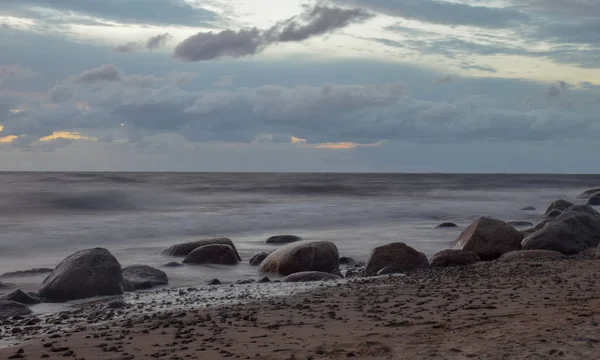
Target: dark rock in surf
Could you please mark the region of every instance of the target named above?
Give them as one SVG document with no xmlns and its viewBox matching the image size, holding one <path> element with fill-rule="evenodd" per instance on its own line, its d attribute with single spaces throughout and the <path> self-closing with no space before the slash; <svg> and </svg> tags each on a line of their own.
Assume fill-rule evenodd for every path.
<svg viewBox="0 0 600 360">
<path fill-rule="evenodd" d="M 349 257 L 340 257 L 339 261 L 340 265 L 352 265 L 357 264 L 357 261 Z"/>
<path fill-rule="evenodd" d="M 31 269 L 22 271 L 17 271 L 5 273 L 1 275 L 0 276 L 0 277 L 4 278 L 15 277 L 32 276 L 42 274 L 49 273 L 53 271 L 53 269 L 47 268 L 33 268 L 35 269 Z"/>
<path fill-rule="evenodd" d="M 108 250 L 101 248 L 95 248 L 77 252 L 64 259 L 44 281 L 38 294 L 44 301 L 57 302 L 88 298 L 98 296 L 120 295 L 124 293 L 125 285 L 120 264 L 117 260 Z"/>
<path fill-rule="evenodd" d="M 600 187 L 596 188 L 593 188 L 585 191 L 577 196 L 579 198 L 587 199 L 597 193 L 600 193 Z"/>
<path fill-rule="evenodd" d="M 222 285 L 222 283 L 217 279 L 212 279 L 208 281 L 207 280 L 206 285 L 216 286 L 214 285 Z"/>
<path fill-rule="evenodd" d="M 185 265 L 178 262 L 170 262 L 163 265 L 161 266 L 171 268 L 181 267 L 185 266 Z"/>
<path fill-rule="evenodd" d="M 501 256 L 497 261 L 504 262 L 509 262 L 532 261 L 557 260 L 565 258 L 565 256 L 560 253 L 555 251 L 543 250 L 520 250 L 506 253 Z"/>
<path fill-rule="evenodd" d="M 264 277 L 263 277 L 257 282 L 260 283 L 267 283 L 271 282 L 270 278 L 266 276 Z"/>
<path fill-rule="evenodd" d="M 31 305 L 38 304 L 42 301 L 36 296 L 28 294 L 19 289 L 17 289 L 8 294 L 4 295 L 5 296 L 0 297 L 0 301 L 12 301 L 27 305 Z"/>
<path fill-rule="evenodd" d="M 268 256 L 268 253 L 264 252 L 263 252 L 253 256 L 249 261 L 249 264 L 252 266 L 259 266 L 264 259 Z"/>
<path fill-rule="evenodd" d="M 566 200 L 562 199 L 559 199 L 554 201 L 549 205 L 544 214 L 544 217 L 553 217 L 549 215 L 551 214 L 553 210 L 558 210 L 562 212 L 563 211 L 571 206 L 575 205 L 574 204 Z"/>
<path fill-rule="evenodd" d="M 194 264 L 198 265 L 205 264 L 230 265 L 235 265 L 239 262 L 237 253 L 230 245 L 216 244 L 202 246 L 195 249 L 184 258 L 183 263 L 186 264 Z"/>
<path fill-rule="evenodd" d="M 600 193 L 597 193 L 592 196 L 586 201 L 586 205 L 595 206 L 600 206 Z"/>
<path fill-rule="evenodd" d="M 374 248 L 365 267 L 365 275 L 370 276 L 375 275 L 381 270 L 385 268 L 392 268 L 397 269 L 402 272 L 418 268 L 429 267 L 429 262 L 426 256 L 422 253 L 405 244 L 405 243 L 398 242 Z"/>
<path fill-rule="evenodd" d="M 163 251 L 163 254 L 173 256 L 180 257 L 184 257 L 190 254 L 194 250 L 199 247 L 207 245 L 228 245 L 234 250 L 237 257 L 238 261 L 241 261 L 241 258 L 238 253 L 236 248 L 231 239 L 227 238 L 213 238 L 211 239 L 204 239 L 191 242 L 178 244 L 174 245 L 167 249 Z"/>
<path fill-rule="evenodd" d="M 235 284 L 240 285 L 250 284 L 256 282 L 256 280 L 252 279 L 243 279 L 235 282 Z"/>
<path fill-rule="evenodd" d="M 475 253 L 483 260 L 493 260 L 498 258 L 504 253 L 521 249 L 521 242 L 523 238 L 523 234 L 518 231 L 513 227 L 503 221 L 484 217 L 481 217 L 473 223 L 459 235 L 452 247 L 453 249 L 469 251 Z"/>
<path fill-rule="evenodd" d="M 531 206 L 528 206 L 523 208 L 519 209 L 522 211 L 534 211 L 538 210 L 536 208 Z"/>
<path fill-rule="evenodd" d="M 454 228 L 458 227 L 458 225 L 454 223 L 450 222 L 445 222 L 436 226 L 436 228 Z"/>
<path fill-rule="evenodd" d="M 532 227 L 533 225 L 534 224 L 528 221 L 508 221 L 507 223 L 512 226 L 515 227 Z"/>
<path fill-rule="evenodd" d="M 4 300 L 0 302 L 0 319 L 4 319 L 15 316 L 24 316 L 28 315 L 32 313 L 31 309 L 25 305 L 21 303 L 13 301 Z"/>
<path fill-rule="evenodd" d="M 293 235 L 277 235 L 275 236 L 269 237 L 266 241 L 267 244 L 286 244 L 300 241 L 303 239 L 301 237 Z"/>
<path fill-rule="evenodd" d="M 343 278 L 333 274 L 315 271 L 308 271 L 306 272 L 302 272 L 296 273 L 289 275 L 282 280 L 284 282 L 305 282 L 324 281 L 339 280 Z"/>
<path fill-rule="evenodd" d="M 473 264 L 481 260 L 478 255 L 474 253 L 469 251 L 448 249 L 449 250 L 444 250 L 436 254 L 431 258 L 430 263 L 431 267 L 443 267 L 464 266 Z"/>
<path fill-rule="evenodd" d="M 339 271 L 339 253 L 335 243 L 328 241 L 300 241 L 285 245 L 269 254 L 259 266 L 259 272 L 265 274 L 275 274 L 285 276 L 295 273 L 309 271 L 317 271 L 329 273 L 333 273 Z"/>
<path fill-rule="evenodd" d="M 587 209 L 577 206 L 555 218 L 544 222 L 541 228 L 534 233 L 526 237 L 522 242 L 522 246 L 523 250 L 546 250 L 555 251 L 567 255 L 571 255 L 580 253 L 591 247 L 597 247 L 600 242 L 600 216 L 592 213 Z"/>
<path fill-rule="evenodd" d="M 130 282 L 134 290 L 150 289 L 151 288 L 168 284 L 168 278 L 166 273 L 158 269 L 145 265 L 132 265 L 122 269 L 123 276 L 125 280 Z"/>
</svg>

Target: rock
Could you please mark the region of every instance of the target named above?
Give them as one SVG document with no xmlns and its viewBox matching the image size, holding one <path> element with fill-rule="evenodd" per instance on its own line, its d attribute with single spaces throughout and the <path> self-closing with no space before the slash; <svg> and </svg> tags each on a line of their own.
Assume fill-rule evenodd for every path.
<svg viewBox="0 0 600 360">
<path fill-rule="evenodd" d="M 593 188 L 585 191 L 577 196 L 578 198 L 582 198 L 586 199 L 592 196 L 597 193 L 600 193 L 600 187 L 596 188 Z"/>
<path fill-rule="evenodd" d="M 179 267 L 183 267 L 185 265 L 178 262 L 170 262 L 163 265 L 161 266 L 171 268 Z"/>
<path fill-rule="evenodd" d="M 532 227 L 533 225 L 534 224 L 528 221 L 508 221 L 507 223 L 514 227 Z"/>
<path fill-rule="evenodd" d="M 301 237 L 293 235 L 277 235 L 275 236 L 269 237 L 266 241 L 267 244 L 286 244 L 301 241 L 302 239 Z"/>
<path fill-rule="evenodd" d="M 264 277 L 263 277 L 257 282 L 260 283 L 267 283 L 271 282 L 270 278 L 266 276 Z"/>
<path fill-rule="evenodd" d="M 469 251 L 449 249 L 448 250 L 444 250 L 436 254 L 431 258 L 430 263 L 431 267 L 442 267 L 461 266 L 470 265 L 475 263 L 481 260 L 478 255 Z"/>
<path fill-rule="evenodd" d="M 183 263 L 186 264 L 197 264 L 195 265 L 206 264 L 231 265 L 238 265 L 238 256 L 236 250 L 229 245 L 215 244 L 210 245 L 205 245 L 195 249 L 184 258 Z"/>
<path fill-rule="evenodd" d="M 50 268 L 34 268 L 28 270 L 20 271 L 8 272 L 1 275 L 0 276 L 0 277 L 4 278 L 15 277 L 32 276 L 46 273 L 50 273 L 54 270 Z"/>
<path fill-rule="evenodd" d="M 357 263 L 357 261 L 349 257 L 340 257 L 339 262 L 342 265 L 353 265 Z"/>
<path fill-rule="evenodd" d="M 584 211 L 575 211 L 573 210 L 562 214 L 556 218 L 546 222 L 539 230 L 523 239 L 522 244 L 523 250 L 547 250 L 556 251 L 565 255 L 570 255 L 579 253 L 591 247 L 597 247 L 600 242 L 600 216 L 594 215 Z"/>
<path fill-rule="evenodd" d="M 21 303 L 7 300 L 2 300 L 4 301 L 0 301 L 0 319 L 3 319 L 15 316 L 25 316 L 30 314 L 33 312 L 27 306 Z"/>
<path fill-rule="evenodd" d="M 548 215 L 554 210 L 558 210 L 562 212 L 563 211 L 574 204 L 566 200 L 563 199 L 559 199 L 554 201 L 549 205 L 544 214 L 545 217 L 549 217 Z"/>
<path fill-rule="evenodd" d="M 295 273 L 309 271 L 317 271 L 329 273 L 333 273 L 339 270 L 339 253 L 335 243 L 328 241 L 301 241 L 285 245 L 269 254 L 259 266 L 259 272 L 265 274 L 275 274 L 285 276 Z"/>
<path fill-rule="evenodd" d="M 545 214 L 544 213 L 544 217 L 549 218 L 554 218 L 562 214 L 562 211 L 557 209 L 553 209 L 553 210 Z"/>
<path fill-rule="evenodd" d="M 235 282 L 235 284 L 242 285 L 246 284 L 250 284 L 256 282 L 254 279 L 242 279 L 244 280 L 239 280 Z"/>
<path fill-rule="evenodd" d="M 522 208 L 519 210 L 524 211 L 536 211 L 536 208 L 531 206 L 527 206 L 527 207 Z"/>
<path fill-rule="evenodd" d="M 539 229 L 534 228 L 530 228 L 528 229 L 527 229 L 520 231 L 524 238 L 537 231 Z"/>
<path fill-rule="evenodd" d="M 98 296 L 121 295 L 124 291 L 125 285 L 120 264 L 117 260 L 108 250 L 101 248 L 95 248 L 77 252 L 64 259 L 48 277 L 43 282 L 38 295 L 45 301 L 58 302 L 88 298 Z"/>
<path fill-rule="evenodd" d="M 574 212 L 580 212 L 595 216 L 600 216 L 599 212 L 589 205 L 574 205 L 562 211 L 562 214 L 566 214 Z"/>
<path fill-rule="evenodd" d="M 306 282 L 321 281 L 338 280 L 342 279 L 341 277 L 333 274 L 315 271 L 308 271 L 296 273 L 289 275 L 283 279 L 283 282 Z"/>
<path fill-rule="evenodd" d="M 158 269 L 145 265 L 132 265 L 122 269 L 123 277 L 132 284 L 134 290 L 149 289 L 154 287 L 168 284 L 168 278 L 166 273 Z"/>
<path fill-rule="evenodd" d="M 429 267 L 429 262 L 427 258 L 424 254 L 401 242 L 397 242 L 382 246 L 373 249 L 365 268 L 365 275 L 370 276 L 375 275 L 381 270 L 387 267 L 397 269 L 402 272 L 418 268 Z"/>
<path fill-rule="evenodd" d="M 17 289 L 10 293 L 0 297 L 0 301 L 12 301 L 27 305 L 31 305 L 38 304 L 42 301 L 36 296 L 35 297 L 26 293 L 19 289 Z"/>
<path fill-rule="evenodd" d="M 452 247 L 454 249 L 469 251 L 475 253 L 483 260 L 493 260 L 498 258 L 504 253 L 521 249 L 521 242 L 523 238 L 523 234 L 510 225 L 500 220 L 483 217 L 475 221 L 459 235 Z"/>
<path fill-rule="evenodd" d="M 263 252 L 253 256 L 249 261 L 249 264 L 252 266 L 258 266 L 268 255 L 268 253 L 264 252 Z"/>
<path fill-rule="evenodd" d="M 436 226 L 436 228 L 455 228 L 459 226 L 454 223 L 450 222 L 445 222 Z"/>
<path fill-rule="evenodd" d="M 565 256 L 558 252 L 546 250 L 522 250 L 518 251 L 514 251 L 503 254 L 497 261 L 504 262 L 532 261 L 555 260 L 563 259 Z"/>
<path fill-rule="evenodd" d="M 206 285 L 213 285 L 211 286 L 217 285 L 221 285 L 221 282 L 217 279 L 212 279 L 208 281 L 207 280 Z"/>
<path fill-rule="evenodd" d="M 403 274 L 405 273 L 401 270 L 396 268 L 387 267 L 380 270 L 376 273 L 377 276 L 381 276 L 397 274 Z"/>
<path fill-rule="evenodd" d="M 129 306 L 127 304 L 125 301 L 121 300 L 113 300 L 115 301 L 111 301 L 106 304 L 105 309 L 123 309 Z"/>
<path fill-rule="evenodd" d="M 228 245 L 234 250 L 237 257 L 238 261 L 241 261 L 241 258 L 238 253 L 236 248 L 231 239 L 227 238 L 213 238 L 211 239 L 204 239 L 196 241 L 185 243 L 178 244 L 174 245 L 167 249 L 163 251 L 163 254 L 167 255 L 180 257 L 184 257 L 188 255 L 194 250 L 199 247 L 207 245 L 213 245 L 217 244 L 222 245 Z"/>
<path fill-rule="evenodd" d="M 597 193 L 592 196 L 586 201 L 586 205 L 595 206 L 600 206 L 600 193 Z"/>
</svg>

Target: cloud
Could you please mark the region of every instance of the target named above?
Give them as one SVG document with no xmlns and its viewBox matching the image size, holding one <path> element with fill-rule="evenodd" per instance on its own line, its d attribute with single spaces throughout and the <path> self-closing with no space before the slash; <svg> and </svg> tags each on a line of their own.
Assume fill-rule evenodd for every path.
<svg viewBox="0 0 600 360">
<path fill-rule="evenodd" d="M 183 61 L 199 61 L 210 60 L 223 57 L 241 58 L 259 53 L 269 46 L 279 43 L 290 42 L 300 42 L 318 36 L 326 34 L 345 27 L 351 24 L 362 22 L 373 16 L 362 9 L 349 9 L 317 5 L 312 8 L 307 8 L 303 13 L 276 24 L 270 28 L 263 31 L 256 28 L 235 31 L 231 30 L 224 30 L 218 33 L 212 32 L 196 34 L 186 39 L 175 48 L 174 58 Z"/>
<path fill-rule="evenodd" d="M 115 51 L 122 53 L 130 53 L 143 50 L 153 51 L 166 45 L 173 37 L 168 33 L 164 33 L 149 38 L 149 39 L 143 42 L 129 42 L 115 47 Z"/>
<path fill-rule="evenodd" d="M 443 84 L 452 82 L 456 79 L 456 75 L 452 74 L 451 74 L 443 77 L 439 78 L 434 81 L 435 84 Z"/>
<path fill-rule="evenodd" d="M 0 84 L 4 82 L 11 80 L 20 80 L 28 78 L 34 76 L 35 72 L 29 69 L 20 66 L 15 64 L 11 65 L 4 65 L 0 66 Z"/>
<path fill-rule="evenodd" d="M 551 84 L 548 89 L 547 94 L 550 97 L 556 97 L 560 95 L 561 93 L 561 91 L 557 85 L 553 84 Z"/>
<path fill-rule="evenodd" d="M 122 23 L 135 24 L 170 25 L 199 26 L 200 24 L 214 22 L 218 17 L 216 13 L 202 8 L 183 0 L 104 0 L 100 1 L 92 0 L 1 0 L 0 4 L 0 11 L 7 15 L 27 17 L 37 19 L 46 19 L 50 17 L 64 20 L 66 14 L 71 14 L 96 18 Z"/>
<path fill-rule="evenodd" d="M 453 2 L 442 0 L 335 0 L 339 3 L 357 5 L 387 15 L 436 24 L 455 26 L 459 25 L 480 27 L 483 28 L 508 28 L 517 26 L 526 22 L 529 20 L 529 16 L 513 7 L 491 7 L 471 5 L 459 2 Z"/>
</svg>

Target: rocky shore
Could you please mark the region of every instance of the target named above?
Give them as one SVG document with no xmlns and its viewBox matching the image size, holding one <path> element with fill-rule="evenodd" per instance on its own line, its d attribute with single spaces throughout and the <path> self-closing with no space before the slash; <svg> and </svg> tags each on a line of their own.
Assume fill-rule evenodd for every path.
<svg viewBox="0 0 600 360">
<path fill-rule="evenodd" d="M 110 252 L 102 248 L 87 249 L 71 254 L 50 272 L 36 293 L 27 293 L 17 289 L 0 299 L 0 335 L 6 347 L 0 351 L 2 358 L 146 359 L 150 358 L 181 359 L 221 358 L 272 359 L 366 358 L 371 359 L 433 358 L 438 359 L 490 358 L 592 358 L 600 339 L 600 311 L 593 310 L 600 301 L 596 272 L 600 265 L 600 214 L 591 205 L 574 203 L 561 199 L 550 203 L 539 224 L 520 230 L 524 224 L 482 217 L 463 230 L 451 247 L 429 258 L 402 241 L 374 248 L 365 264 L 341 257 L 335 244 L 329 241 L 306 241 L 294 235 L 278 235 L 265 241 L 278 246 L 271 252 L 258 254 L 251 259 L 242 259 L 232 240 L 227 238 L 205 239 L 171 246 L 164 251 L 165 256 L 174 257 L 162 270 L 139 264 L 123 268 Z M 256 266 L 260 281 L 247 280 L 223 285 L 216 278 L 202 286 L 177 289 L 159 288 L 168 284 L 167 267 L 212 265 L 235 266 L 241 261 L 247 261 Z M 32 313 L 28 306 L 42 302 L 48 304 L 67 301 L 74 305 L 69 311 L 43 315 Z M 440 231 L 451 226 L 446 223 L 440 225 Z"/>
</svg>

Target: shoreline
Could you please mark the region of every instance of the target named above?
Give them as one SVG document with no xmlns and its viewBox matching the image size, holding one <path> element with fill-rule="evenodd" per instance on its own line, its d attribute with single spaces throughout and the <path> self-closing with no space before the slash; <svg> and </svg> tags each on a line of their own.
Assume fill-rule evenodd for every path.
<svg viewBox="0 0 600 360">
<path fill-rule="evenodd" d="M 311 359 L 347 358 L 382 359 L 426 358 L 443 359 L 524 359 L 555 358 L 568 359 L 594 358 L 600 345 L 600 284 L 597 278 L 600 261 L 589 259 L 594 256 L 581 256 L 551 261 L 483 262 L 467 266 L 413 270 L 404 276 L 357 278 L 345 282 L 307 283 L 306 288 L 292 295 L 279 296 L 268 290 L 280 284 L 249 284 L 245 288 L 264 288 L 273 296 L 252 298 L 247 291 L 241 291 L 239 297 L 247 297 L 240 303 L 203 307 L 173 289 L 163 303 L 148 303 L 146 307 L 132 302 L 128 308 L 111 310 L 116 314 L 123 310 L 123 316 L 108 319 L 101 325 L 88 324 L 93 305 L 66 320 L 62 329 L 27 336 L 23 326 L 20 345 L 0 349 L 0 358 L 17 355 L 18 348 L 24 348 L 23 358 L 34 359 L 47 355 L 49 359 L 62 359 L 66 356 L 89 359 L 181 359 L 185 358 Z M 174 298 L 186 306 L 176 309 L 161 308 Z M 5 320 L 2 335 L 16 327 Z"/>
</svg>

